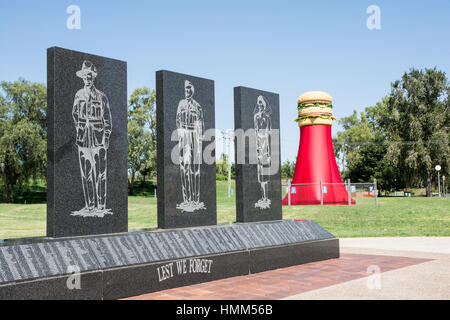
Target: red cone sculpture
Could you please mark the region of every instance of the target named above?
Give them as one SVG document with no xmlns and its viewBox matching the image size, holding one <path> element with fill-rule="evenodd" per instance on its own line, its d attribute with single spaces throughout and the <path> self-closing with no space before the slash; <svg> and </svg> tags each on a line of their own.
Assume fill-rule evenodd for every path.
<svg viewBox="0 0 450 320">
<path fill-rule="evenodd" d="M 332 144 L 331 133 L 331 127 L 333 119 L 335 119 L 332 115 L 332 97 L 327 93 L 318 91 L 306 92 L 298 98 L 298 113 L 299 117 L 296 120 L 300 128 L 300 143 L 298 152 L 295 172 L 293 176 L 290 199 L 291 205 L 300 205 L 321 204 L 320 180 L 322 179 L 323 187 L 323 204 L 333 205 L 342 204 L 348 204 L 348 194 L 340 176 L 336 162 Z M 289 205 L 289 193 L 283 200 L 283 205 Z M 351 204 L 356 204 L 355 200 L 351 199 Z"/>
</svg>

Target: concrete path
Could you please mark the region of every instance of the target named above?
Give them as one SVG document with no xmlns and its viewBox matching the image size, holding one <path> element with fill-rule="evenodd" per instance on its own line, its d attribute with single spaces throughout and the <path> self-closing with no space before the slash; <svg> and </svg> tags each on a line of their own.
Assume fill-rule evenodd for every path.
<svg viewBox="0 0 450 320">
<path fill-rule="evenodd" d="M 407 238 L 340 238 L 341 258 L 321 261 L 243 276 L 230 278 L 145 294 L 129 299 L 187 299 L 191 300 L 206 299 L 222 300 L 300 299 L 450 299 L 450 237 L 411 237 Z"/>
<path fill-rule="evenodd" d="M 377 237 L 372 238 L 340 238 L 340 246 L 345 249 L 350 248 L 360 248 L 379 249 L 401 251 L 410 251 L 436 253 L 450 254 L 450 237 Z"/>
<path fill-rule="evenodd" d="M 340 239 L 341 250 L 342 254 L 362 254 L 429 259 L 433 260 L 386 272 L 379 266 L 373 265 L 369 271 L 374 273 L 370 276 L 286 297 L 283 299 L 407 299 L 450 299 L 450 237 L 393 237 L 391 238 L 348 238 Z"/>
</svg>

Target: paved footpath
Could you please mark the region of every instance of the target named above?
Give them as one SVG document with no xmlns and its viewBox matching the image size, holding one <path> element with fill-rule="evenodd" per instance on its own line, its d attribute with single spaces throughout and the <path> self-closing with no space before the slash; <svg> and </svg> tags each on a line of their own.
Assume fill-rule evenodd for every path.
<svg viewBox="0 0 450 320">
<path fill-rule="evenodd" d="M 379 285 L 376 285 L 373 275 L 369 280 L 367 277 L 287 297 L 284 299 L 450 299 L 450 237 L 402 237 L 400 238 L 355 238 L 341 239 L 341 253 L 346 254 L 369 254 L 373 256 L 380 255 L 395 257 L 401 257 L 417 259 L 428 259 L 428 261 L 393 270 L 387 270 L 380 266 Z"/>
<path fill-rule="evenodd" d="M 249 275 L 236 277 L 146 294 L 128 299 L 212 299 L 216 300 L 233 299 L 336 299 L 450 299 L 450 237 L 398 237 L 393 238 L 340 238 L 341 258 L 316 262 Z"/>
</svg>

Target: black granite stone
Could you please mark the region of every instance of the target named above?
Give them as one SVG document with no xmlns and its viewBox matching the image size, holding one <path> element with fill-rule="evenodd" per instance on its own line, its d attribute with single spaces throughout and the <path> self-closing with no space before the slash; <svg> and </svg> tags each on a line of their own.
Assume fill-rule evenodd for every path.
<svg viewBox="0 0 450 320">
<path fill-rule="evenodd" d="M 76 239 L 54 242 L 48 242 L 22 245 L 0 247 L 0 283 L 12 282 L 51 276 L 67 274 L 70 266 L 76 266 L 82 271 L 86 271 L 100 269 L 94 252 L 91 248 L 90 241 L 86 239 Z"/>
<path fill-rule="evenodd" d="M 105 236 L 90 236 L 16 245 L 0 246 L 0 298 L 4 299 L 19 295 L 22 290 L 24 298 L 37 299 L 40 295 L 62 299 L 69 298 L 78 293 L 68 292 L 59 280 L 69 275 L 71 268 L 76 267 L 81 273 L 81 277 L 92 272 L 101 272 L 101 277 L 92 280 L 101 283 L 102 297 L 110 299 L 228 277 L 273 269 L 308 262 L 339 257 L 338 240 L 330 233 L 312 221 L 291 221 L 254 222 L 225 225 L 168 230 L 155 230 Z M 210 272 L 188 272 L 175 276 L 176 261 L 185 261 L 189 264 L 192 259 L 196 259 L 205 265 L 211 263 L 200 259 L 212 260 Z M 98 297 L 98 283 L 92 283 L 82 295 Z M 53 289 L 51 293 L 45 293 L 46 286 Z M 167 273 L 172 262 L 172 275 Z"/>
<path fill-rule="evenodd" d="M 69 276 L 60 276 L 40 279 L 29 281 L 0 285 L 0 300 L 99 300 L 103 299 L 103 292 L 102 271 L 82 273 L 79 278 L 80 284 L 79 288 L 69 288 L 68 283 L 73 283 L 74 279 Z"/>
<path fill-rule="evenodd" d="M 127 201 L 127 69 L 126 62 L 55 47 L 47 49 L 47 95 L 48 103 L 47 112 L 48 122 L 47 155 L 47 237 L 63 237 L 121 232 L 126 232 L 128 228 Z M 86 76 L 87 86 L 84 85 L 83 76 Z M 93 80 L 93 88 L 88 82 Z"/>
<path fill-rule="evenodd" d="M 330 259 L 339 258 L 339 239 L 328 239 L 311 241 L 273 247 L 258 248 L 249 250 L 249 267 L 250 273 L 256 273 L 279 268 L 283 268 L 291 266 Z"/>
<path fill-rule="evenodd" d="M 194 257 L 149 264 L 110 269 L 104 271 L 104 282 L 103 287 L 104 299 L 114 299 L 123 298 L 166 289 L 211 281 L 236 276 L 249 274 L 249 251 L 240 251 L 229 253 Z"/>
<path fill-rule="evenodd" d="M 329 239 L 334 239 L 333 235 L 312 221 L 278 221 L 267 222 L 172 230 L 140 232 L 107 236 L 83 237 L 54 241 L 0 247 L 0 283 L 6 283 L 67 274 L 69 266 L 77 266 L 82 272 L 172 260 L 183 259 L 190 257 L 212 255 L 268 247 L 281 246 L 296 243 Z"/>
<path fill-rule="evenodd" d="M 277 220 L 282 220 L 282 213 L 280 139 L 279 131 L 280 127 L 279 94 L 243 87 L 234 87 L 235 141 L 236 185 L 236 222 L 251 222 Z"/>
<path fill-rule="evenodd" d="M 163 229 L 174 228 L 213 225 L 217 224 L 216 201 L 216 188 L 215 145 L 214 133 L 215 123 L 214 100 L 214 81 L 196 77 L 162 70 L 156 73 L 157 137 L 157 179 L 158 201 L 158 227 Z M 210 154 L 209 158 L 196 156 Z"/>
</svg>

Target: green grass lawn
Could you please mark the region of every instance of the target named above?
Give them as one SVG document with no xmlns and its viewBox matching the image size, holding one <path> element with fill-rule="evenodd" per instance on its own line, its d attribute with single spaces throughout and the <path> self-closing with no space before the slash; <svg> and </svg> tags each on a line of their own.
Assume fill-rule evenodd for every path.
<svg viewBox="0 0 450 320">
<path fill-rule="evenodd" d="M 357 206 L 301 206 L 283 207 L 283 219 L 312 219 L 338 237 L 365 237 L 388 236 L 450 236 L 450 198 L 427 198 L 421 197 L 409 198 L 398 197 L 394 198 L 379 198 L 378 206 L 374 206 L 374 199 L 356 198 Z M 46 204 L 8 204 L 0 203 L 0 239 L 21 237 L 44 236 L 46 227 Z M 157 226 L 157 210 L 156 199 L 152 196 L 131 196 L 129 200 L 129 229 L 150 228 Z M 217 201 L 218 223 L 235 221 L 235 197 L 227 198 L 227 182 L 217 181 Z"/>
</svg>

